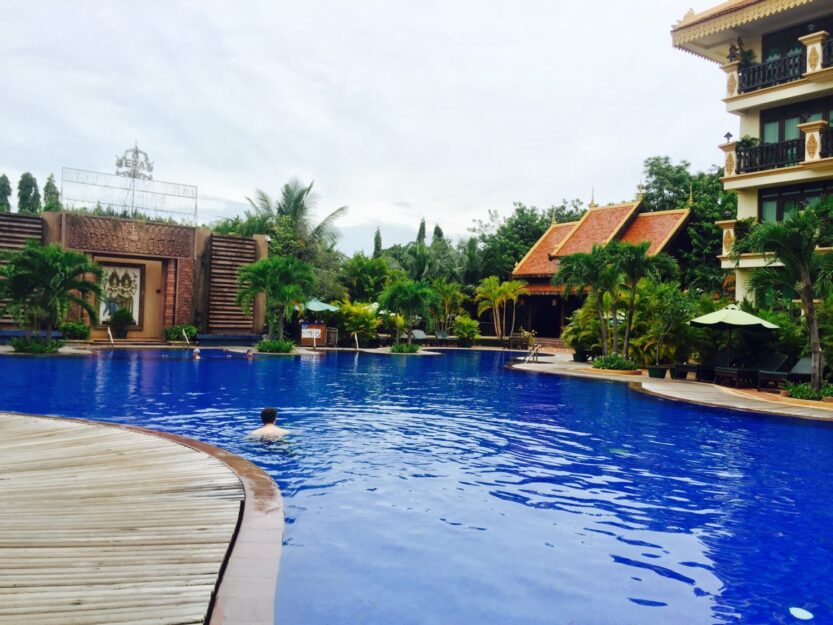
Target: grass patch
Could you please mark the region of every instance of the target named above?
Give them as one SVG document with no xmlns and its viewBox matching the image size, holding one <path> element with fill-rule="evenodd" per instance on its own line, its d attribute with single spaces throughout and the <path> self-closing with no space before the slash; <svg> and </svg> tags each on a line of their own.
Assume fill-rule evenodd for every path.
<svg viewBox="0 0 833 625">
<path fill-rule="evenodd" d="M 263 340 L 256 344 L 256 351 L 264 353 L 292 353 L 295 349 L 295 343 L 290 340 L 274 339 L 272 340 Z"/>
<path fill-rule="evenodd" d="M 37 354 L 48 354 L 57 352 L 60 348 L 64 346 L 64 342 L 60 340 L 54 340 L 48 341 L 43 338 L 35 338 L 15 337 L 9 341 L 15 352 Z"/>
<path fill-rule="evenodd" d="M 600 356 L 592 360 L 592 367 L 598 369 L 621 370 L 636 370 L 641 368 L 636 363 L 619 354 L 610 354 L 606 356 Z"/>
<path fill-rule="evenodd" d="M 416 344 L 399 343 L 391 346 L 391 352 L 394 353 L 408 354 L 412 354 L 416 353 L 420 351 L 420 346 Z"/>
</svg>

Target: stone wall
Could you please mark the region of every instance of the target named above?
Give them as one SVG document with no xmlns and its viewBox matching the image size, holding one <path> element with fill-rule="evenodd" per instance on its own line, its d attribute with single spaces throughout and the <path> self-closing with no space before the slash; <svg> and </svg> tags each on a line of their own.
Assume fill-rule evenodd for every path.
<svg viewBox="0 0 833 625">
<path fill-rule="evenodd" d="M 195 229 L 190 227 L 75 214 L 63 213 L 63 243 L 67 247 L 87 252 L 112 253 L 134 256 L 169 258 L 193 258 Z"/>
</svg>

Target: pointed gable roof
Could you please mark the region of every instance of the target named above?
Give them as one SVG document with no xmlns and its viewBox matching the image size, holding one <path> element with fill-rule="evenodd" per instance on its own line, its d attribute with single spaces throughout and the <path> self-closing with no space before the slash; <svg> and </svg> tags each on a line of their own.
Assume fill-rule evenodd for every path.
<svg viewBox="0 0 833 625">
<path fill-rule="evenodd" d="M 551 258 L 561 257 L 582 252 L 591 252 L 593 245 L 602 245 L 617 237 L 628 224 L 639 207 L 641 201 L 599 207 L 590 207 L 569 235 L 549 253 Z"/>
<path fill-rule="evenodd" d="M 619 240 L 623 242 L 635 244 L 645 242 L 651 243 L 647 254 L 652 255 L 660 253 L 682 226 L 690 214 L 690 209 L 676 209 L 672 210 L 643 213 L 637 215 Z"/>
<path fill-rule="evenodd" d="M 564 240 L 576 226 L 578 222 L 552 224 L 517 265 L 513 272 L 513 276 L 522 277 L 545 277 L 556 273 L 556 262 L 550 258 L 550 252 Z"/>
</svg>

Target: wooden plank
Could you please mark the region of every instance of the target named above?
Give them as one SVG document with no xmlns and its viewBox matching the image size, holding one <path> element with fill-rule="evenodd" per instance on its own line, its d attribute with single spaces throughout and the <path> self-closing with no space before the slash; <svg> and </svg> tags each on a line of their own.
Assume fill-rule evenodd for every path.
<svg viewBox="0 0 833 625">
<path fill-rule="evenodd" d="M 236 526 L 243 492 L 239 479 L 221 461 L 179 444 L 135 432 L 65 420 L 52 420 L 0 414 L 0 625 L 92 625 L 98 623 L 146 623 L 175 624 L 202 623 L 224 557 Z"/>
</svg>

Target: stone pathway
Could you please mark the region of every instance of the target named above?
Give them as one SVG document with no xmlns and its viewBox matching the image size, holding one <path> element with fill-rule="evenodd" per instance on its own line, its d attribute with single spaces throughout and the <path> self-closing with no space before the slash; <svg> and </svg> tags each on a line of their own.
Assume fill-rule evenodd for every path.
<svg viewBox="0 0 833 625">
<path fill-rule="evenodd" d="M 573 362 L 570 355 L 563 353 L 543 357 L 536 363 L 517 363 L 512 366 L 517 370 L 548 374 L 567 375 L 589 379 L 601 379 L 611 381 L 629 383 L 636 389 L 664 398 L 720 408 L 794 417 L 824 420 L 833 420 L 833 407 L 819 403 L 818 407 L 792 404 L 772 394 L 762 393 L 752 390 L 734 389 L 707 383 L 649 378 L 645 372 L 641 375 L 620 375 L 594 372 L 589 364 Z"/>
</svg>

